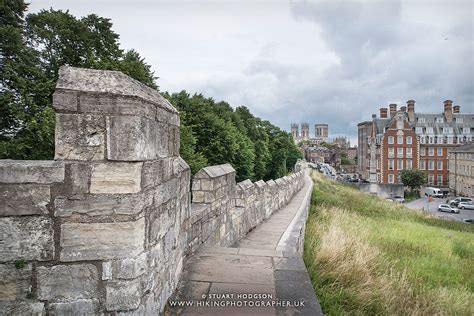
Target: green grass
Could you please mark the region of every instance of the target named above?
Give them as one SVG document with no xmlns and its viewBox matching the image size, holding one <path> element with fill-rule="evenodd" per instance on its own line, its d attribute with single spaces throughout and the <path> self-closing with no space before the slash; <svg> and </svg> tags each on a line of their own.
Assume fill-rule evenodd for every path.
<svg viewBox="0 0 474 316">
<path fill-rule="evenodd" d="M 413 314 L 430 315 L 437 314 L 460 315 L 474 315 L 474 229 L 472 225 L 433 217 L 421 211 L 408 209 L 403 206 L 361 192 L 351 186 L 330 181 L 313 171 L 313 179 L 315 183 L 306 230 L 304 255 L 305 263 L 311 276 L 312 282 L 325 314 L 332 315 L 350 314 L 357 315 L 400 315 Z"/>
</svg>

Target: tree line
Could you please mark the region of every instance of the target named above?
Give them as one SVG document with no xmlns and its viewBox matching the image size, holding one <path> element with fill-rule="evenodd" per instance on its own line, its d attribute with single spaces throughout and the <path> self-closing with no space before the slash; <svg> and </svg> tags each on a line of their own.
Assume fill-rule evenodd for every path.
<svg viewBox="0 0 474 316">
<path fill-rule="evenodd" d="M 108 19 L 92 14 L 78 18 L 66 11 L 52 9 L 26 14 L 27 4 L 22 0 L 4 0 L 4 5 L 0 7 L 0 68 L 0 159 L 54 159 L 54 113 L 52 109 L 52 95 L 58 76 L 59 67 L 66 64 L 78 67 L 120 71 L 158 91 L 156 77 L 151 68 L 136 50 L 124 50 L 120 48 L 119 35 L 112 30 L 112 22 Z M 185 91 L 177 93 L 161 92 L 180 112 L 181 122 L 181 155 L 190 165 L 193 173 L 207 165 L 231 163 L 237 171 L 237 180 L 277 178 L 286 174 L 301 155 L 288 133 L 273 125 L 252 115 L 246 107 L 241 106 L 234 109 L 226 102 L 217 102 L 200 94 L 191 95 Z"/>
</svg>

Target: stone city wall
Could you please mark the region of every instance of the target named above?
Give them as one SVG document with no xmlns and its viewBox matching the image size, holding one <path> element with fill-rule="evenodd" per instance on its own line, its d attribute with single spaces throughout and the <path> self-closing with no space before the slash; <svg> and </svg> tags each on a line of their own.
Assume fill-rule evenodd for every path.
<svg viewBox="0 0 474 316">
<path fill-rule="evenodd" d="M 161 312 L 179 280 L 186 254 L 192 253 L 201 245 L 231 245 L 288 201 L 303 185 L 303 172 L 272 181 L 235 183 L 235 170 L 229 165 L 205 167 L 198 172 L 191 183 L 191 173 L 187 164 L 179 155 L 179 116 L 177 111 L 156 91 L 118 72 L 61 67 L 52 105 L 56 112 L 55 161 L 0 161 L 0 310 L 6 314 L 90 314 L 120 312 L 130 312 L 134 314 L 154 314 Z"/>
</svg>

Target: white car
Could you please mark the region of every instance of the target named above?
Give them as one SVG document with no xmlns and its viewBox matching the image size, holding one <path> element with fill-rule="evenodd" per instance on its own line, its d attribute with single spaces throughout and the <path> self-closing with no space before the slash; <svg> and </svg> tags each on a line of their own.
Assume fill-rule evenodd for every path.
<svg viewBox="0 0 474 316">
<path fill-rule="evenodd" d="M 455 213 L 459 213 L 460 212 L 458 208 L 447 204 L 440 204 L 438 207 L 438 211 L 443 212 Z"/>
<path fill-rule="evenodd" d="M 474 204 L 472 204 L 468 202 L 459 202 L 458 207 L 460 209 L 467 209 L 474 210 Z"/>
</svg>

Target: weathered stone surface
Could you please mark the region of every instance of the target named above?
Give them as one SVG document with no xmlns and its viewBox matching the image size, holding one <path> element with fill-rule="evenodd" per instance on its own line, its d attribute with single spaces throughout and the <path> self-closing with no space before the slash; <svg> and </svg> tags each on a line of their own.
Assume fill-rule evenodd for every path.
<svg viewBox="0 0 474 316">
<path fill-rule="evenodd" d="M 102 263 L 102 275 L 101 279 L 104 280 L 111 280 L 113 276 L 112 269 L 112 263 L 111 261 L 107 261 Z"/>
<path fill-rule="evenodd" d="M 97 315 L 99 311 L 99 301 L 95 299 L 80 299 L 73 302 L 66 302 L 50 303 L 49 314 L 52 315 Z"/>
<path fill-rule="evenodd" d="M 65 172 L 64 163 L 59 161 L 32 161 L 10 160 L 0 160 L 0 183 L 31 183 L 48 184 L 63 181 Z"/>
<path fill-rule="evenodd" d="M 76 91 L 62 90 L 56 90 L 53 94 L 53 108 L 58 112 L 76 112 L 78 109 L 78 92 Z"/>
<path fill-rule="evenodd" d="M 0 218 L 0 262 L 13 261 L 21 259 L 28 260 L 34 260 L 43 261 L 52 259 L 54 252 L 52 220 L 45 217 L 8 217 Z"/>
<path fill-rule="evenodd" d="M 196 173 L 195 177 L 196 179 L 209 178 L 214 178 L 218 177 L 223 176 L 229 173 L 235 173 L 235 169 L 229 164 L 224 164 L 222 165 L 210 166 L 203 168 Z"/>
<path fill-rule="evenodd" d="M 56 120 L 55 145 L 55 159 L 70 160 L 84 160 L 88 161 L 95 160 L 103 160 L 105 156 L 105 118 L 99 115 L 85 114 L 64 114 L 56 113 Z"/>
<path fill-rule="evenodd" d="M 106 308 L 108 311 L 131 310 L 139 308 L 141 298 L 140 293 L 140 285 L 138 280 L 131 280 L 129 281 L 111 281 L 107 283 L 106 288 Z"/>
<path fill-rule="evenodd" d="M 50 185 L 28 184 L 18 185 L 0 185 L 0 216 L 38 215 L 43 215 L 48 214 L 47 205 L 50 201 Z"/>
<path fill-rule="evenodd" d="M 92 169 L 91 176 L 90 193 L 135 193 L 141 191 L 141 172 L 142 164 L 141 162 L 133 163 L 112 163 L 103 163 L 95 164 Z"/>
<path fill-rule="evenodd" d="M 45 315 L 44 303 L 40 302 L 32 301 L 21 301 L 9 302 L 5 301 L 5 302 L 0 301 L 0 310 L 3 315 Z"/>
<path fill-rule="evenodd" d="M 143 251 L 145 234 L 145 223 L 143 218 L 133 222 L 95 223 L 65 223 L 61 225 L 61 236 L 60 241 L 61 247 L 60 260 L 65 261 L 95 260 L 124 258 L 137 255 Z"/>
<path fill-rule="evenodd" d="M 137 116 L 107 116 L 107 160 L 130 161 L 137 161 L 164 158 L 169 156 L 168 143 L 168 134 L 169 126 L 165 123 L 163 123 Z"/>
<path fill-rule="evenodd" d="M 165 109 L 169 112 L 177 116 L 177 112 L 171 104 L 155 90 L 139 82 L 120 72 L 78 68 L 67 66 L 62 66 L 59 71 L 59 78 L 56 87 L 57 90 L 74 90 L 88 92 L 104 93 L 122 96 L 134 96 L 152 103 L 161 108 Z"/>
<path fill-rule="evenodd" d="M 73 301 L 78 299 L 93 298 L 97 296 L 98 290 L 98 275 L 97 268 L 91 264 L 82 264 L 78 265 L 63 265 L 48 267 L 38 267 L 37 272 L 38 276 L 37 281 L 37 295 L 39 300 L 50 300 L 59 299 L 69 301 Z"/>
<path fill-rule="evenodd" d="M 75 194 L 82 194 L 89 193 L 90 180 L 92 168 L 92 166 L 89 162 L 83 163 L 79 162 L 66 162 L 66 168 L 65 185 L 68 193 Z"/>
<path fill-rule="evenodd" d="M 143 253 L 138 256 L 134 258 L 128 258 L 115 261 L 113 265 L 114 277 L 120 279 L 133 279 L 141 275 L 146 272 L 147 264 L 147 253 Z"/>
<path fill-rule="evenodd" d="M 152 204 L 153 200 L 153 194 L 137 193 L 139 194 L 129 194 L 125 195 L 121 194 L 109 195 L 97 194 L 98 195 L 73 196 L 66 198 L 59 198 L 55 199 L 55 216 L 70 216 L 74 214 L 86 214 L 90 216 L 117 215 L 127 215 L 138 214 L 146 207 Z"/>
<path fill-rule="evenodd" d="M 32 265 L 28 264 L 21 268 L 17 268 L 14 264 L 0 264 L 0 301 L 6 301 L 23 300 L 28 298 L 31 293 L 32 287 Z"/>
</svg>

